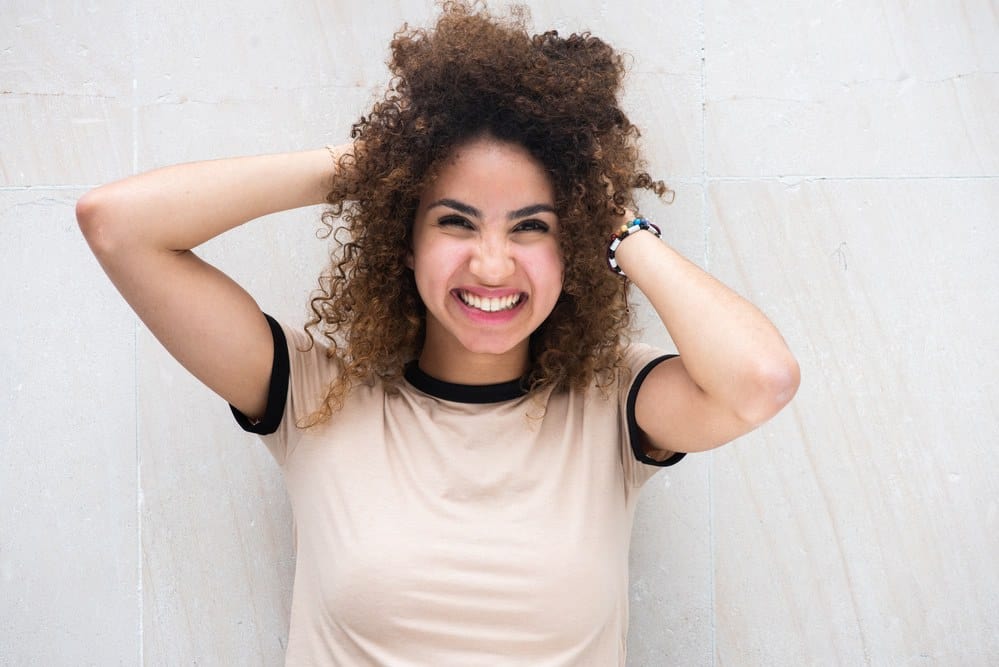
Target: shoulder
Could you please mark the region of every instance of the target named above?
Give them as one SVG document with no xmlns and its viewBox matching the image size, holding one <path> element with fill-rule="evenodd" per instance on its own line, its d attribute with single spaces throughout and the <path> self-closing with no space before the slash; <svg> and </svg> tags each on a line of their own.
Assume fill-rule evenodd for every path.
<svg viewBox="0 0 999 667">
<path fill-rule="evenodd" d="M 286 352 L 292 365 L 293 375 L 296 362 L 300 368 L 308 367 L 323 371 L 327 370 L 335 374 L 342 366 L 330 342 L 323 336 L 317 336 L 301 326 L 292 326 L 284 322 L 278 322 L 271 319 L 276 353 L 282 349 Z"/>
<path fill-rule="evenodd" d="M 620 355 L 621 363 L 618 369 L 618 387 L 625 391 L 641 384 L 647 374 L 661 363 L 678 356 L 674 353 L 670 353 L 660 348 L 645 343 L 637 342 L 624 345 Z"/>
<path fill-rule="evenodd" d="M 301 326 L 292 326 L 284 322 L 278 322 L 269 318 L 274 338 L 274 365 L 272 371 L 272 385 L 276 387 L 278 392 L 285 394 L 295 422 L 300 422 L 321 410 L 331 386 L 342 371 L 342 362 L 335 354 L 335 350 L 325 338 L 313 335 Z M 275 403 L 283 403 L 283 397 L 271 395 Z M 283 393 L 278 386 L 283 378 L 285 387 Z"/>
</svg>

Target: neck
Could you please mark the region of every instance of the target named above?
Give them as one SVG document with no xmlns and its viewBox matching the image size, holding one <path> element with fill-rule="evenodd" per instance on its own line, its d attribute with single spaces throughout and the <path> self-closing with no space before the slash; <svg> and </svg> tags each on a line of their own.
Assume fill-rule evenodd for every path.
<svg viewBox="0 0 999 667">
<path fill-rule="evenodd" d="M 427 374 L 439 380 L 457 384 L 480 385 L 501 383 L 521 378 L 528 371 L 528 348 L 526 344 L 502 354 L 475 353 L 462 349 L 455 350 L 450 344 L 445 350 L 433 345 L 428 341 L 421 352 L 418 363 L 420 369 Z"/>
</svg>

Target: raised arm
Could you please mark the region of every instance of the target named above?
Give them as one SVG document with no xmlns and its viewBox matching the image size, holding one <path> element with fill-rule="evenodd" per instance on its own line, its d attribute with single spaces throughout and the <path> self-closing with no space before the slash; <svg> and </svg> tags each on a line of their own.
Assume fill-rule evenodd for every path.
<svg viewBox="0 0 999 667">
<path fill-rule="evenodd" d="M 770 419 L 795 395 L 799 382 L 799 367 L 779 332 L 761 311 L 645 230 L 629 235 L 618 247 L 615 258 L 623 271 L 648 298 L 676 344 L 680 356 L 655 366 L 640 387 L 636 403 L 636 420 L 647 439 L 647 447 L 654 458 L 657 450 L 689 452 L 704 450 L 724 444 Z"/>
<path fill-rule="evenodd" d="M 322 203 L 334 177 L 334 162 L 327 149 L 200 162 L 161 168 L 97 188 L 81 197 L 75 209 L 79 225 L 94 254 L 120 293 L 166 349 L 198 379 L 250 418 L 261 417 L 264 411 L 273 355 L 272 337 L 261 311 L 249 294 L 222 272 L 196 257 L 191 250 L 213 237 L 253 219 L 282 210 Z"/>
</svg>

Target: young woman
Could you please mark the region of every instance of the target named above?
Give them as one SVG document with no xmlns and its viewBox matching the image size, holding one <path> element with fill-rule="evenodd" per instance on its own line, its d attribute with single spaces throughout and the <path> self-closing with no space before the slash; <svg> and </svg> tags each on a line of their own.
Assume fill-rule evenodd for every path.
<svg viewBox="0 0 999 667">
<path fill-rule="evenodd" d="M 84 234 L 111 279 L 152 332 L 183 365 L 230 404 L 241 426 L 260 435 L 283 469 L 295 517 L 297 559 L 287 663 L 307 665 L 623 665 L 627 617 L 627 551 L 638 488 L 659 468 L 734 439 L 773 416 L 795 394 L 799 370 L 778 332 L 758 310 L 676 253 L 634 210 L 634 189 L 667 190 L 639 169 L 635 130 L 617 104 L 623 64 L 612 48 L 591 35 L 528 35 L 516 20 L 500 20 L 452 2 L 433 29 L 400 31 L 392 42 L 393 85 L 341 148 L 173 166 L 98 188 L 81 199 L 76 210 Z M 263 314 L 245 290 L 191 252 L 202 242 L 261 215 L 327 201 L 325 220 L 334 233 L 336 253 L 311 304 L 309 329 L 284 326 Z M 629 284 L 645 293 L 677 345 L 679 357 L 627 342 Z"/>
</svg>

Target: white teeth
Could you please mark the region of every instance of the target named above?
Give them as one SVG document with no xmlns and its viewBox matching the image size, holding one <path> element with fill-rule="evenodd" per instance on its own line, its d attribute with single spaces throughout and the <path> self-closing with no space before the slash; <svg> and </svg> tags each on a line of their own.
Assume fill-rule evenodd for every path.
<svg viewBox="0 0 999 667">
<path fill-rule="evenodd" d="M 519 294 L 513 294 L 505 297 L 483 298 L 469 292 L 463 291 L 458 291 L 459 296 L 464 303 L 469 306 L 485 312 L 498 312 L 504 310 L 508 310 L 514 307 L 519 303 L 521 298 Z"/>
</svg>

